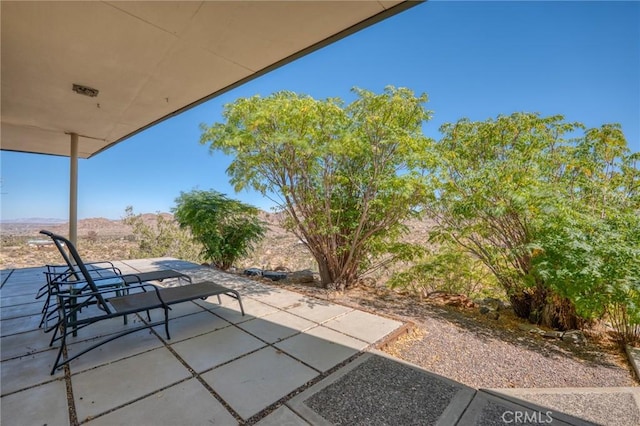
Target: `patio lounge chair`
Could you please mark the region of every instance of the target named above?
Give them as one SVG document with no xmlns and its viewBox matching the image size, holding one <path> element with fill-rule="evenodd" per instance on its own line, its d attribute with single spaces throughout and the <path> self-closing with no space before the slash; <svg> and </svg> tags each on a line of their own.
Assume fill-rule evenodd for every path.
<svg viewBox="0 0 640 426">
<path fill-rule="evenodd" d="M 71 260 L 65 244 L 59 239 L 54 238 L 55 234 L 46 230 L 41 230 L 40 233 L 50 237 L 67 265 L 47 265 L 46 282 L 39 290 L 36 299 L 47 296 L 42 309 L 42 317 L 39 327 L 45 325 L 56 312 L 55 306 L 51 305 L 57 293 L 73 291 L 77 293 L 81 291 L 83 281 L 79 274 L 78 267 Z M 123 274 L 112 262 L 107 261 L 83 263 L 99 288 L 119 287 L 123 285 L 138 284 L 149 281 L 162 281 L 166 279 L 177 279 L 192 282 L 191 277 L 175 270 L 161 270 L 131 274 Z"/>
<path fill-rule="evenodd" d="M 82 280 L 86 282 L 87 290 L 76 294 L 66 292 L 57 294 L 59 314 L 59 319 L 56 326 L 61 336 L 57 339 L 61 341 L 58 353 L 51 372 L 52 376 L 55 370 L 94 349 L 118 338 L 140 330 L 151 328 L 160 325 L 164 325 L 166 339 L 170 340 L 169 327 L 169 315 L 170 305 L 215 296 L 220 300 L 221 293 L 237 300 L 243 317 L 244 311 L 240 294 L 236 291 L 211 282 L 204 282 L 175 287 L 161 288 L 150 284 L 140 283 L 133 285 L 127 285 L 118 289 L 110 288 L 100 289 L 90 272 L 82 261 L 74 245 L 64 237 L 49 232 L 49 235 L 55 242 L 65 244 Z M 163 319 L 153 322 L 149 319 L 138 326 L 127 328 L 118 333 L 111 335 L 72 356 L 62 360 L 62 353 L 66 352 L 67 336 L 101 321 L 161 308 L 164 312 Z"/>
<path fill-rule="evenodd" d="M 124 279 L 125 283 L 129 284 L 150 281 L 161 281 L 174 278 L 187 280 L 191 283 L 191 278 L 187 275 L 174 270 L 161 270 L 131 274 L 124 274 L 110 262 L 83 263 L 95 278 L 111 278 L 115 275 Z M 53 241 L 65 262 L 67 266 L 54 266 L 54 270 L 48 272 L 61 272 L 59 279 L 73 276 L 75 279 L 79 279 L 77 266 L 72 261 L 67 252 L 70 248 L 65 249 L 66 244 L 59 239 L 53 238 L 58 235 L 46 230 L 40 230 L 41 234 L 49 236 Z M 101 266 L 105 264 L 109 266 Z"/>
</svg>

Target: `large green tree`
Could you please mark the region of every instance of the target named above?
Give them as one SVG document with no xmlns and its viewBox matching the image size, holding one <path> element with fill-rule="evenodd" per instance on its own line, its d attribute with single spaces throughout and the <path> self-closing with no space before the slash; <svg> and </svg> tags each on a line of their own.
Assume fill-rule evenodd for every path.
<svg viewBox="0 0 640 426">
<path fill-rule="evenodd" d="M 442 126 L 443 139 L 436 146 L 439 161 L 434 178 L 438 192 L 438 200 L 427 208 L 436 220 L 440 237 L 455 242 L 482 261 L 492 272 L 513 303 L 516 313 L 537 322 L 556 327 L 572 328 L 577 325 L 576 306 L 583 317 L 594 317 L 598 308 L 602 313 L 609 306 L 619 310 L 613 301 L 636 295 L 638 283 L 638 228 L 638 171 L 619 126 L 607 125 L 586 131 L 581 123 L 567 123 L 562 116 L 542 117 L 537 114 L 518 113 L 480 122 L 464 120 Z M 636 312 L 631 304 L 623 308 L 624 314 Z M 603 302 L 608 291 L 610 304 Z"/>
<path fill-rule="evenodd" d="M 622 129 L 617 125 L 605 125 L 599 128 L 589 129 L 576 145 L 569 150 L 562 175 L 563 186 L 558 191 L 565 191 L 563 202 L 556 205 L 554 210 L 542 228 L 536 242 L 541 252 L 534 260 L 536 273 L 556 292 L 572 300 L 581 316 L 591 319 L 605 317 L 614 327 L 621 341 L 627 342 L 640 339 L 640 169 L 640 153 L 630 153 Z"/>
<path fill-rule="evenodd" d="M 358 89 L 353 89 L 356 99 L 348 105 L 337 99 L 318 100 L 291 92 L 279 92 L 265 98 L 257 96 L 238 100 L 224 107 L 224 122 L 203 128 L 201 142 L 235 157 L 227 171 L 236 190 L 251 187 L 272 198 L 286 215 L 285 226 L 296 234 L 307 246 L 317 262 L 322 283 L 344 288 L 356 282 L 362 275 L 390 259 L 409 257 L 416 250 L 399 240 L 405 229 L 403 222 L 418 213 L 418 208 L 428 195 L 428 186 L 423 171 L 428 165 L 431 141 L 422 134 L 422 126 L 430 117 L 424 106 L 426 95 L 416 96 L 408 89 L 388 87 L 380 94 Z"/>
</svg>

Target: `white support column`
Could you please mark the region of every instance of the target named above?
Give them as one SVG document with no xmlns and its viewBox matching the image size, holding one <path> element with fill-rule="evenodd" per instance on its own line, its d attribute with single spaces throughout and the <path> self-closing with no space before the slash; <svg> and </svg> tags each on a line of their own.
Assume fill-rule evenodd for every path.
<svg viewBox="0 0 640 426">
<path fill-rule="evenodd" d="M 69 240 L 75 245 L 77 245 L 77 203 L 78 181 L 78 135 L 74 133 L 71 133 L 70 154 L 70 189 L 69 193 L 70 197 L 69 214 Z"/>
</svg>

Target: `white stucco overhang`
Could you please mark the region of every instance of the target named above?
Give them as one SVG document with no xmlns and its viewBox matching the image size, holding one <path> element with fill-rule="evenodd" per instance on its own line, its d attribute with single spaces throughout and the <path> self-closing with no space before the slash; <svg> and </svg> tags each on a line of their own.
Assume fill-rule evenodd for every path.
<svg viewBox="0 0 640 426">
<path fill-rule="evenodd" d="M 1 1 L 1 150 L 70 156 L 70 134 L 78 134 L 77 157 L 88 158 L 155 124 L 321 47 L 416 4 L 404 1 L 101 1 L 39 2 Z M 97 97 L 83 96 L 71 90 L 74 83 L 99 90 Z"/>
<path fill-rule="evenodd" d="M 0 1 L 0 79 L 0 150 L 70 156 L 69 237 L 74 243 L 77 239 L 77 158 L 89 158 L 151 126 L 346 36 L 415 5 L 420 2 L 398 0 L 363 1 Z M 74 85 L 97 90 L 97 97 L 87 96 L 72 90 Z"/>
</svg>

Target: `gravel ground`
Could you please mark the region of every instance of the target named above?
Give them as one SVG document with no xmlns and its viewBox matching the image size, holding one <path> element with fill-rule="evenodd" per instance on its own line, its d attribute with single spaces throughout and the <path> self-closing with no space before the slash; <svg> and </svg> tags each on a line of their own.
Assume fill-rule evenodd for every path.
<svg viewBox="0 0 640 426">
<path fill-rule="evenodd" d="M 475 388 L 615 387 L 639 385 L 623 352 L 611 346 L 605 350 L 590 339 L 586 345 L 579 346 L 556 340 L 549 340 L 519 329 L 515 318 L 511 313 L 503 312 L 497 321 L 480 315 L 477 308 L 460 309 L 441 306 L 385 291 L 377 291 L 370 289 L 358 289 L 339 294 L 330 291 L 298 287 L 292 289 L 337 302 L 400 318 L 415 323 L 415 330 L 384 349 L 391 354 L 431 371 Z"/>
<path fill-rule="evenodd" d="M 305 404 L 335 425 L 377 425 L 381 426 L 402 425 L 420 425 L 435 424 L 462 386 L 442 380 L 435 380 L 421 371 L 382 357 L 373 357 L 360 365 L 337 381 L 305 400 Z"/>
<path fill-rule="evenodd" d="M 491 388 L 514 387 L 518 388 L 539 387 L 603 387 L 636 386 L 629 369 L 621 365 L 610 355 L 602 353 L 579 354 L 555 344 L 527 336 L 501 336 L 471 328 L 466 328 L 442 318 L 433 317 L 424 319 L 418 323 L 418 338 L 401 340 L 389 349 L 401 358 L 421 366 L 435 373 L 440 374 L 475 388 Z"/>
</svg>

